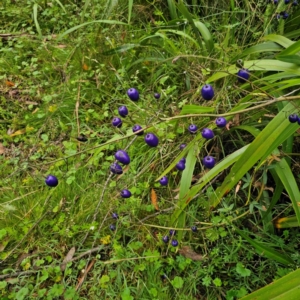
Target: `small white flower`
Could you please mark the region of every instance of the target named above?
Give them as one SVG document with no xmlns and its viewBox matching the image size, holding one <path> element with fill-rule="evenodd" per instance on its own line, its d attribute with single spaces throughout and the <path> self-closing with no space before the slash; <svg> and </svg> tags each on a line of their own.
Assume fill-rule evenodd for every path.
<svg viewBox="0 0 300 300">
<path fill-rule="evenodd" d="M 90 230 L 94 230 L 95 228 L 95 226 L 91 226 L 90 229 Z"/>
</svg>

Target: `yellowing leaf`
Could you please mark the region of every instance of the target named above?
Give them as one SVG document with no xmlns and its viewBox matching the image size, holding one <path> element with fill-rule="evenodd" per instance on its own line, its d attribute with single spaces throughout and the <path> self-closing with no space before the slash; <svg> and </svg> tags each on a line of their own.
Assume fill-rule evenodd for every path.
<svg viewBox="0 0 300 300">
<path fill-rule="evenodd" d="M 23 134 L 26 132 L 26 129 L 20 129 L 22 130 L 17 130 L 17 131 L 9 135 L 11 136 L 11 137 Z"/>
<path fill-rule="evenodd" d="M 57 109 L 57 105 L 51 105 L 50 107 L 49 105 L 48 111 L 52 113 L 56 111 Z"/>
<path fill-rule="evenodd" d="M 104 245 L 110 244 L 111 242 L 111 236 L 109 235 L 106 236 L 100 239 L 100 243 Z"/>
<path fill-rule="evenodd" d="M 157 195 L 154 189 L 151 189 L 151 194 L 150 196 L 152 205 L 153 205 L 156 210 L 160 210 L 159 209 L 157 201 Z"/>
</svg>

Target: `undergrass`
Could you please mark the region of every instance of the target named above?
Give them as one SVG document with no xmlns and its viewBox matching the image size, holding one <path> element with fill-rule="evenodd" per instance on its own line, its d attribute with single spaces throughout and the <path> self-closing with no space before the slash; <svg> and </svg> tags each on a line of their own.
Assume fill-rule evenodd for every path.
<svg viewBox="0 0 300 300">
<path fill-rule="evenodd" d="M 238 299 L 293 271 L 300 264 L 298 229 L 278 229 L 273 221 L 281 217 L 297 215 L 297 184 L 299 187 L 298 125 L 290 125 L 276 118 L 299 112 L 299 73 L 295 56 L 299 54 L 299 46 L 289 47 L 297 38 L 298 7 L 285 6 L 281 0 L 279 6 L 253 1 L 215 1 L 208 6 L 204 1 L 155 1 L 151 4 L 143 1 L 52 1 L 22 1 L 18 4 L 5 0 L 1 9 L 0 108 L 0 192 L 0 295 L 4 299 Z M 120 175 L 112 175 L 108 170 L 118 149 L 126 149 L 132 161 Z M 144 143 L 144 136 L 133 136 L 131 129 L 134 124 L 140 124 L 148 132 L 154 132 L 159 138 L 159 147 L 151 148 Z M 236 81 L 236 59 L 242 59 L 251 73 L 250 81 L 242 85 Z M 200 128 L 212 127 L 216 136 L 212 141 L 203 140 L 200 133 L 192 136 L 187 129 L 193 122 Z M 120 129 L 114 128 L 111 121 L 120 105 L 127 105 L 129 112 Z M 214 87 L 216 95 L 211 102 L 201 99 L 200 89 L 208 80 Z M 210 173 L 204 168 L 202 160 L 206 154 L 216 158 L 215 174 L 207 180 Z M 242 157 L 244 146 L 258 145 L 266 155 Z M 177 232 L 173 238 L 179 241 L 178 247 L 163 243 L 162 238 L 175 228 Z M 215 129 L 214 119 L 224 113 L 229 123 L 228 128 Z M 130 101 L 126 94 L 129 87 L 136 87 L 142 96 L 138 102 Z M 47 187 L 44 181 L 47 174 L 57 175 L 60 184 L 54 188 Z M 276 136 L 276 131 L 267 131 L 272 120 L 280 131 L 284 126 L 287 136 Z M 187 157 L 185 172 L 179 171 L 174 167 L 181 157 Z M 287 9 L 291 16 L 285 21 L 276 19 L 276 12 Z M 156 181 L 166 173 L 170 183 L 165 188 Z M 128 199 L 122 199 L 119 193 L 126 187 L 133 195 Z M 272 136 L 273 147 L 264 139 L 257 143 L 258 132 L 264 137 Z M 240 177 L 235 179 L 233 172 L 238 165 Z M 80 135 L 87 136 L 87 142 L 77 141 Z M 161 94 L 159 101 L 154 98 L 154 91 Z M 178 147 L 183 143 L 188 145 L 182 152 Z M 113 211 L 120 216 L 117 220 L 112 218 Z M 198 231 L 193 233 L 190 226 L 197 226 Z M 110 230 L 111 223 L 117 227 L 115 231 Z"/>
</svg>

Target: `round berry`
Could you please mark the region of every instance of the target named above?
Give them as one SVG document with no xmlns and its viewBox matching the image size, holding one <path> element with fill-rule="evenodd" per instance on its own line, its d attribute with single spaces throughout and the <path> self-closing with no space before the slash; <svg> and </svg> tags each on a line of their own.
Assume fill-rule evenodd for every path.
<svg viewBox="0 0 300 300">
<path fill-rule="evenodd" d="M 130 99 L 134 101 L 138 101 L 139 99 L 139 94 L 138 90 L 134 88 L 131 88 L 127 90 L 127 94 Z"/>
<path fill-rule="evenodd" d="M 201 133 L 203 138 L 208 139 L 212 139 L 214 137 L 214 133 L 211 129 L 207 128 L 204 128 Z"/>
<path fill-rule="evenodd" d="M 186 146 L 186 144 L 181 144 L 179 147 L 180 150 L 183 150 Z"/>
<path fill-rule="evenodd" d="M 123 189 L 120 193 L 121 197 L 124 198 L 130 198 L 132 194 L 131 193 L 129 190 L 125 189 Z"/>
<path fill-rule="evenodd" d="M 114 219 L 118 219 L 119 217 L 117 213 L 112 213 L 112 218 Z"/>
<path fill-rule="evenodd" d="M 293 114 L 289 115 L 289 120 L 292 124 L 293 123 L 297 122 L 299 118 L 297 114 Z"/>
<path fill-rule="evenodd" d="M 195 134 L 197 132 L 198 128 L 195 124 L 190 124 L 192 125 L 189 125 L 188 129 L 190 133 Z"/>
<path fill-rule="evenodd" d="M 300 126 L 300 117 L 298 115 L 298 120 L 297 121 Z"/>
<path fill-rule="evenodd" d="M 181 158 L 179 162 L 181 162 L 185 164 L 186 162 L 186 158 L 183 157 L 182 160 Z"/>
<path fill-rule="evenodd" d="M 154 93 L 154 97 L 157 99 L 159 99 L 161 95 L 158 93 Z"/>
<path fill-rule="evenodd" d="M 207 84 L 202 87 L 201 92 L 202 97 L 206 100 L 211 100 L 214 96 L 214 91 L 212 86 L 208 84 Z"/>
<path fill-rule="evenodd" d="M 136 124 L 136 125 L 133 126 L 132 130 L 134 133 L 142 129 L 142 127 L 141 126 Z M 144 131 L 142 131 L 136 134 L 139 136 L 140 136 L 144 134 Z"/>
<path fill-rule="evenodd" d="M 56 176 L 52 175 L 48 175 L 45 180 L 46 185 L 48 185 L 50 187 L 56 187 L 58 184 L 58 180 Z"/>
<path fill-rule="evenodd" d="M 112 223 L 109 227 L 111 231 L 115 231 L 116 230 L 116 226 L 113 224 Z"/>
<path fill-rule="evenodd" d="M 197 227 L 196 226 L 192 226 L 191 229 L 192 232 L 197 232 Z"/>
<path fill-rule="evenodd" d="M 245 82 L 249 79 L 250 75 L 249 70 L 247 69 L 240 69 L 237 74 L 238 78 L 238 80 L 240 83 L 244 83 Z"/>
<path fill-rule="evenodd" d="M 215 159 L 211 156 L 205 156 L 203 159 L 203 164 L 206 168 L 210 169 L 214 167 L 215 163 Z"/>
<path fill-rule="evenodd" d="M 169 229 L 169 233 L 171 237 L 176 235 L 176 230 L 171 229 L 170 231 Z"/>
<path fill-rule="evenodd" d="M 159 181 L 162 186 L 164 186 L 168 185 L 168 180 L 167 176 L 163 176 Z"/>
<path fill-rule="evenodd" d="M 151 147 L 156 147 L 158 145 L 159 141 L 156 135 L 152 133 L 148 133 L 148 135 L 147 133 L 144 139 L 147 144 Z"/>
<path fill-rule="evenodd" d="M 290 15 L 286 12 L 284 12 L 282 16 L 283 19 L 287 19 L 289 16 Z"/>
<path fill-rule="evenodd" d="M 162 239 L 162 240 L 164 243 L 168 243 L 169 241 L 169 236 L 165 235 L 167 236 L 163 236 Z"/>
<path fill-rule="evenodd" d="M 178 245 L 178 241 L 174 239 L 173 239 L 171 243 L 173 247 L 177 247 Z"/>
<path fill-rule="evenodd" d="M 121 117 L 126 117 L 128 114 L 128 110 L 126 106 L 121 106 L 118 108 L 118 112 Z"/>
<path fill-rule="evenodd" d="M 112 165 L 111 163 L 110 170 L 113 174 L 121 174 L 123 173 L 122 168 L 119 164 L 115 163 L 113 163 Z"/>
<path fill-rule="evenodd" d="M 221 117 L 217 118 L 215 122 L 217 126 L 217 127 L 222 128 L 226 126 L 227 122 L 225 118 L 224 117 Z"/>
<path fill-rule="evenodd" d="M 177 170 L 182 171 L 185 169 L 185 163 L 181 161 L 179 161 L 176 165 Z"/>
<path fill-rule="evenodd" d="M 122 121 L 119 117 L 115 117 L 114 119 L 113 117 L 112 124 L 112 125 L 118 128 L 120 128 L 122 125 Z"/>
<path fill-rule="evenodd" d="M 296 1 L 293 1 L 292 6 L 297 6 L 298 5 L 298 1 L 294 0 Z"/>
<path fill-rule="evenodd" d="M 278 0 L 273 0 L 273 3 L 277 5 L 278 4 Z"/>
<path fill-rule="evenodd" d="M 285 0 L 284 2 L 285 4 L 289 4 L 290 0 Z"/>
<path fill-rule="evenodd" d="M 88 139 L 84 134 L 80 134 L 76 139 L 81 142 L 87 142 L 88 140 Z"/>
<path fill-rule="evenodd" d="M 122 150 L 118 150 L 115 154 L 115 156 L 116 160 L 117 160 L 121 163 L 125 165 L 128 165 L 130 162 L 130 158 L 126 151 Z"/>
</svg>

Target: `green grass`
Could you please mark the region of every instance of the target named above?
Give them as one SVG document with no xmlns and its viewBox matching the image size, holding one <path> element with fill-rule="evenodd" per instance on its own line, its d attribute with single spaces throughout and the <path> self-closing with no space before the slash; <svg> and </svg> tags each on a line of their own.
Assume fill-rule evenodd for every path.
<svg viewBox="0 0 300 300">
<path fill-rule="evenodd" d="M 110 1 L 101 0 L 77 1 L 15 1 L 5 0 L 0 12 L 0 161 L 0 299 L 228 299 L 238 299 L 254 291 L 262 297 L 269 289 L 258 290 L 280 278 L 285 282 L 296 276 L 300 260 L 299 241 L 299 125 L 287 122 L 290 113 L 299 113 L 299 53 L 298 28 L 300 13 L 299 7 L 285 6 L 282 0 L 278 6 L 255 1 L 212 1 L 208 6 L 206 1 Z M 120 176 L 110 174 L 109 168 L 114 159 L 114 153 L 120 149 L 126 149 L 132 161 Z M 158 148 L 149 148 L 142 137 L 134 136 L 131 129 L 135 123 L 160 137 Z M 130 113 L 119 130 L 111 126 L 111 121 L 120 105 L 126 105 Z M 249 81 L 243 84 L 237 83 L 238 59 L 242 59 L 251 74 Z M 210 101 L 202 100 L 200 89 L 207 82 L 215 88 L 215 97 Z M 179 247 L 163 243 L 162 238 L 175 228 Z M 208 154 L 214 156 L 218 164 L 209 171 L 203 167 L 202 158 Z M 54 188 L 47 187 L 44 181 L 47 174 L 57 175 L 60 184 Z M 126 94 L 129 87 L 138 88 L 141 97 L 138 102 L 130 101 Z M 215 139 L 207 141 L 203 139 L 200 132 L 203 127 L 214 129 Z M 226 116 L 229 128 L 217 129 L 214 121 L 217 116 Z M 182 173 L 174 166 L 183 157 L 187 157 L 186 168 Z M 290 15 L 287 20 L 276 20 L 276 13 L 287 9 Z M 132 198 L 122 199 L 119 194 L 124 187 L 132 192 Z M 191 123 L 198 124 L 199 132 L 192 136 L 187 129 Z M 164 175 L 168 175 L 169 185 L 163 188 L 157 181 Z M 294 287 L 291 281 L 277 293 L 292 292 Z M 88 138 L 87 143 L 76 140 L 82 134 Z M 158 91 L 162 96 L 158 101 L 152 95 Z M 284 221 L 284 228 L 279 226 L 284 220 L 293 220 L 292 225 Z M 178 150 L 181 143 L 188 144 L 184 150 Z M 117 220 L 111 218 L 114 211 L 120 216 Z M 192 233 L 190 226 L 197 226 L 198 232 Z M 110 230 L 111 223 L 117 227 L 115 231 Z"/>
</svg>

